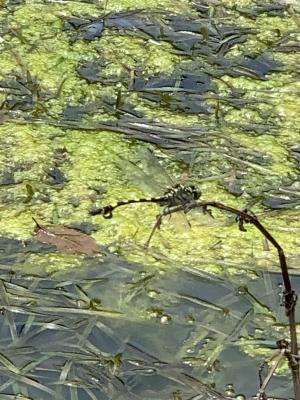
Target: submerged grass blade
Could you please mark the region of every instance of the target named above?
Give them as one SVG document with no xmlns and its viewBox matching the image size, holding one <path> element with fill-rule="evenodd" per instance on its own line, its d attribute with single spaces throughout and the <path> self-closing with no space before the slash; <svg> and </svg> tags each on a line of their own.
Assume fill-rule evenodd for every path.
<svg viewBox="0 0 300 400">
<path fill-rule="evenodd" d="M 7 357 L 0 353 L 0 362 L 7 370 L 12 372 L 16 374 L 19 374 L 20 372 L 19 368 L 16 367 Z"/>
<path fill-rule="evenodd" d="M 202 306 L 209 309 L 223 313 L 224 315 L 228 315 L 230 311 L 228 308 L 218 305 L 203 299 L 201 299 L 197 297 L 184 295 L 179 293 L 180 294 L 176 294 L 175 296 L 181 299 L 188 300 L 188 301 Z"/>
<path fill-rule="evenodd" d="M 43 316 L 47 315 L 56 316 L 61 314 L 65 314 L 67 316 L 72 315 L 77 315 L 96 316 L 100 317 L 103 316 L 116 318 L 125 317 L 125 315 L 121 312 L 116 310 L 100 309 L 102 310 L 79 309 L 63 307 L 55 307 L 47 306 L 43 307 L 43 306 L 28 307 L 8 306 L 0 303 L 0 308 L 15 313 L 25 314 L 32 315 L 38 315 Z"/>
<path fill-rule="evenodd" d="M 78 393 L 78 391 L 76 387 L 70 387 L 71 400 L 79 400 Z"/>
<path fill-rule="evenodd" d="M 17 398 L 16 395 L 4 394 L 1 393 L 1 400 L 33 400 L 32 397 L 28 397 L 23 395 L 23 394 L 18 393 Z"/>
<path fill-rule="evenodd" d="M 4 385 L 0 386 L 0 393 L 6 388 L 8 384 L 12 384 L 15 381 L 25 384 L 26 386 L 30 386 L 38 390 L 48 394 L 52 396 L 57 400 L 65 400 L 59 397 L 54 397 L 58 394 L 54 391 L 48 387 L 30 378 L 16 373 L 12 373 L 12 372 L 2 368 L 0 368 L 0 372 L 4 375 L 8 376 L 10 378 L 10 382 L 6 382 Z"/>
<path fill-rule="evenodd" d="M 11 335 L 13 342 L 17 337 L 17 332 L 15 323 L 13 318 L 11 314 L 8 311 L 5 316 L 6 320 L 8 323 Z M 0 280 L 0 302 L 8 306 L 9 302 L 6 289 L 6 288 L 2 280 Z M 1 306 L 0 309 L 2 308 Z"/>
<path fill-rule="evenodd" d="M 88 388 L 84 388 L 84 390 L 90 398 L 92 400 L 98 400 L 98 397 L 95 396 L 92 391 Z"/>
</svg>

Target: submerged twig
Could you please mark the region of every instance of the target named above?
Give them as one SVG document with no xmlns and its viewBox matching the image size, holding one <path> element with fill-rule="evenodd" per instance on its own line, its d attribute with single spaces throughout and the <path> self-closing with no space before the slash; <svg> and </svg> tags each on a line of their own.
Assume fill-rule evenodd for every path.
<svg viewBox="0 0 300 400">
<path fill-rule="evenodd" d="M 288 345 L 287 341 L 283 340 L 281 340 L 276 343 L 280 349 L 279 352 L 268 361 L 275 360 L 274 364 L 263 381 L 262 376 L 262 372 L 264 367 L 267 363 L 266 361 L 263 363 L 259 369 L 259 374 L 260 386 L 259 391 L 257 395 L 258 400 L 263 400 L 267 399 L 266 390 L 266 388 L 275 372 L 278 367 L 282 361 L 283 359 L 287 357 L 287 352 Z"/>
</svg>

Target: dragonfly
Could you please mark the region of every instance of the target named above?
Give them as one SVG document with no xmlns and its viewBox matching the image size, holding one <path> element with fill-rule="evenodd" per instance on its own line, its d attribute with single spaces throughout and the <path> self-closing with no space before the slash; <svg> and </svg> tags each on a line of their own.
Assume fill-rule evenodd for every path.
<svg viewBox="0 0 300 400">
<path fill-rule="evenodd" d="M 148 247 L 153 236 L 156 230 L 160 228 L 160 224 L 159 222 L 166 211 L 171 211 L 174 207 L 182 206 L 183 211 L 188 212 L 189 206 L 198 200 L 202 194 L 200 189 L 194 185 L 185 185 L 178 183 L 166 188 L 166 190 L 161 196 L 144 198 L 121 200 L 114 204 L 110 204 L 102 207 L 94 208 L 90 210 L 90 215 L 102 215 L 104 218 L 109 219 L 113 217 L 114 209 L 136 203 L 154 203 L 163 208 L 162 212 L 158 214 L 156 222 L 149 237 L 144 246 Z M 150 170 L 161 177 L 164 175 L 165 180 L 167 173 L 159 163 L 157 158 L 151 150 L 147 149 L 143 151 L 141 159 L 146 163 Z M 138 167 L 137 165 L 133 163 L 135 174 Z M 131 162 L 125 160 L 126 164 Z M 158 175 L 157 173 L 158 168 L 160 173 Z M 152 171 L 154 167 L 155 171 Z M 167 179 L 170 180 L 169 176 Z"/>
<path fill-rule="evenodd" d="M 177 184 L 172 187 L 167 189 L 163 195 L 159 197 L 142 198 L 136 199 L 131 199 L 123 201 L 119 201 L 115 204 L 97 208 L 91 210 L 89 214 L 94 215 L 101 214 L 104 218 L 109 219 L 113 217 L 113 212 L 116 208 L 127 205 L 135 203 L 155 203 L 165 208 L 169 209 L 175 206 L 184 206 L 189 204 L 199 199 L 202 193 L 197 187 L 193 185 L 187 186 L 181 184 Z"/>
</svg>

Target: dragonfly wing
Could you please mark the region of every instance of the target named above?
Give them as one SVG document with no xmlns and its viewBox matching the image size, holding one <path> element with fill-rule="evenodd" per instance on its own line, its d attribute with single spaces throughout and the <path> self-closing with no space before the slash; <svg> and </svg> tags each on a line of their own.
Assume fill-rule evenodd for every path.
<svg viewBox="0 0 300 400">
<path fill-rule="evenodd" d="M 154 177 L 154 180 L 157 181 L 159 186 L 164 188 L 164 192 L 169 187 L 174 186 L 174 182 L 171 178 L 167 172 L 165 168 L 156 155 L 151 149 L 143 147 L 139 147 L 138 152 L 139 156 L 145 163 L 148 173 Z M 190 228 L 190 224 L 184 212 L 178 212 L 171 215 L 169 222 L 176 227 L 177 230 L 185 230 Z"/>
<path fill-rule="evenodd" d="M 133 185 L 137 186 L 152 197 L 155 196 L 161 196 L 165 193 L 166 189 L 174 184 L 164 168 L 160 163 L 159 159 L 152 150 L 144 146 L 138 146 L 135 153 L 134 161 L 124 158 L 120 155 L 118 155 L 118 160 L 117 165 L 120 170 L 120 173 L 125 177 L 126 181 L 131 183 Z"/>
<path fill-rule="evenodd" d="M 125 175 L 127 181 L 134 185 L 136 185 L 148 195 L 155 196 L 162 196 L 168 188 L 174 186 L 174 183 L 168 174 L 160 158 L 155 153 L 153 150 L 145 146 L 138 146 L 136 149 L 136 161 L 133 161 L 126 159 L 119 155 L 119 159 L 118 166 L 122 174 Z M 171 217 L 164 218 L 175 227 L 177 231 L 182 231 L 190 228 L 190 225 L 186 216 L 183 212 L 173 213 Z"/>
<path fill-rule="evenodd" d="M 147 172 L 147 175 L 150 175 L 152 178 L 150 182 L 156 187 L 158 186 L 160 190 L 160 194 L 163 194 L 167 188 L 173 186 L 174 182 L 168 174 L 165 168 L 162 164 L 158 156 L 154 152 L 153 150 L 147 147 L 139 147 L 137 150 L 137 154 L 138 158 L 142 161 L 144 167 Z"/>
<path fill-rule="evenodd" d="M 132 185 L 136 186 L 148 195 L 152 196 L 158 194 L 153 192 L 149 183 L 150 176 L 147 175 L 140 166 L 136 163 L 125 159 L 120 156 L 117 165 L 125 181 Z"/>
</svg>

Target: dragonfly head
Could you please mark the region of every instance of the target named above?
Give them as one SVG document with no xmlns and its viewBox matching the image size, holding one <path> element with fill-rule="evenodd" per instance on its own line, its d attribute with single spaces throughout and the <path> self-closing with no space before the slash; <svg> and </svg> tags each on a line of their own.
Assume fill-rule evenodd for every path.
<svg viewBox="0 0 300 400">
<path fill-rule="evenodd" d="M 194 199 L 194 200 L 198 200 L 201 197 L 202 193 L 199 188 L 198 189 L 195 185 L 191 185 L 190 187 L 189 185 L 189 188 Z"/>
</svg>

